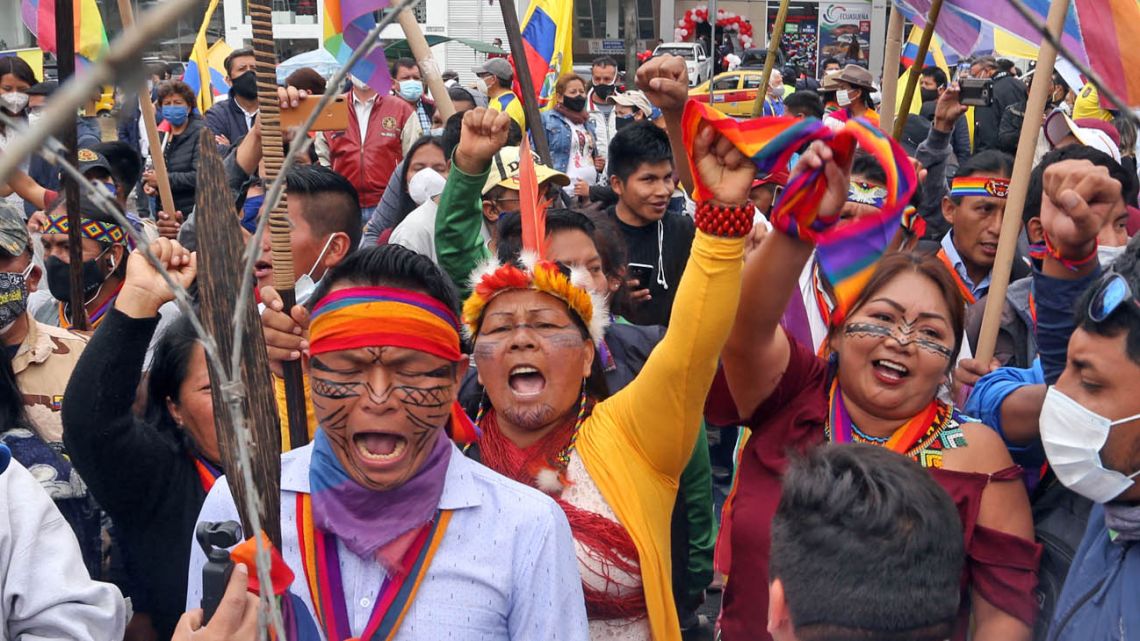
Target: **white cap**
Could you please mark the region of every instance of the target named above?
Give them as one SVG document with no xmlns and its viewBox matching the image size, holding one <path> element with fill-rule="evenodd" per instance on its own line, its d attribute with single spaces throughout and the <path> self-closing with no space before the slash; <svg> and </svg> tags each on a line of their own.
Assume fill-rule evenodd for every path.
<svg viewBox="0 0 1140 641">
<path fill-rule="evenodd" d="M 1051 148 L 1056 148 L 1060 142 L 1071 134 L 1080 144 L 1085 145 L 1106 153 L 1118 163 L 1122 162 L 1119 148 L 1106 133 L 1097 129 L 1079 127 L 1067 114 L 1060 110 L 1056 110 L 1047 118 L 1044 129 L 1045 137 Z"/>
<path fill-rule="evenodd" d="M 615 104 L 637 108 L 641 110 L 646 118 L 651 118 L 653 111 L 653 107 L 642 91 L 634 90 L 623 93 L 615 94 L 611 98 Z"/>
</svg>

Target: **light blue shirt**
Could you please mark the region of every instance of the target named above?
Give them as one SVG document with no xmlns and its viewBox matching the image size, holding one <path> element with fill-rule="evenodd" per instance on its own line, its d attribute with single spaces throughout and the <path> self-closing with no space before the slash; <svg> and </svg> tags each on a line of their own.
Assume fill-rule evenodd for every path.
<svg viewBox="0 0 1140 641">
<path fill-rule="evenodd" d="M 514 482 L 469 459 L 453 446 L 439 507 L 453 510 L 451 522 L 396 637 L 397 641 L 435 641 L 445 639 L 472 641 L 589 641 L 587 619 L 573 540 L 565 515 L 553 500 L 533 488 Z M 309 472 L 312 444 L 282 455 L 281 497 L 283 557 L 296 576 L 291 589 L 313 613 L 312 599 L 300 558 L 295 507 L 298 493 L 309 493 Z M 349 623 L 355 636 L 362 634 L 386 574 L 377 562 L 359 557 L 337 543 Z M 201 508 L 199 521 L 240 520 L 225 476 L 218 480 Z M 192 542 L 187 594 L 187 609 L 200 608 L 202 568 L 206 559 L 197 541 Z"/>
<path fill-rule="evenodd" d="M 975 285 L 970 278 L 964 263 L 952 240 L 953 231 L 951 230 L 942 238 L 941 245 L 955 270 L 962 280 L 970 290 L 976 300 L 986 295 L 990 286 L 991 278 L 990 272 L 983 278 L 981 282 Z"/>
</svg>

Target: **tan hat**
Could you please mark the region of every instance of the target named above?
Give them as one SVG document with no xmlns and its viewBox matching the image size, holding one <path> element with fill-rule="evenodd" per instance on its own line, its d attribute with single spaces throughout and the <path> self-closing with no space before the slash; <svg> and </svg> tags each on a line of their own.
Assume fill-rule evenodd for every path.
<svg viewBox="0 0 1140 641">
<path fill-rule="evenodd" d="M 848 64 L 838 73 L 837 80 L 845 82 L 851 85 L 866 88 L 873 91 L 875 88 L 873 84 L 873 78 L 871 74 L 867 69 L 855 64 Z"/>
<path fill-rule="evenodd" d="M 636 108 L 641 110 L 646 118 L 651 118 L 653 111 L 653 107 L 642 91 L 635 90 L 617 94 L 612 96 L 612 100 L 617 104 Z"/>
<path fill-rule="evenodd" d="M 519 158 L 520 148 L 507 146 L 501 149 L 492 160 L 490 173 L 482 190 L 483 196 L 495 187 L 500 186 L 510 189 L 519 190 L 519 173 L 520 167 Z M 570 184 L 570 180 L 567 175 L 543 165 L 537 155 L 532 152 L 534 158 L 537 180 L 540 185 L 548 181 L 560 186 L 566 186 Z"/>
<path fill-rule="evenodd" d="M 837 70 L 825 73 L 821 83 L 821 91 L 827 92 L 838 91 L 840 88 L 838 84 L 840 71 Z"/>
<path fill-rule="evenodd" d="M 1060 110 L 1056 110 L 1047 118 L 1044 129 L 1045 137 L 1051 148 L 1056 148 L 1060 142 L 1070 135 L 1074 136 L 1080 145 L 1085 145 L 1106 153 L 1118 163 L 1121 162 L 1120 149 L 1105 132 L 1099 129 L 1078 126 L 1067 114 Z"/>
</svg>

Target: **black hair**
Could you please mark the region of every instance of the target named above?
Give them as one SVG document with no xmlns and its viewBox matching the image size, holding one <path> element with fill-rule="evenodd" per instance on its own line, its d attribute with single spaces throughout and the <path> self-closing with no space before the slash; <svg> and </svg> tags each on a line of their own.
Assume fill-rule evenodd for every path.
<svg viewBox="0 0 1140 641">
<path fill-rule="evenodd" d="M 594 59 L 591 65 L 591 69 L 601 67 L 607 67 L 611 66 L 616 68 L 618 65 L 616 60 L 612 57 L 608 55 L 604 55 Z"/>
<path fill-rule="evenodd" d="M 1135 203 L 1140 189 L 1136 175 L 1126 170 L 1109 155 L 1097 149 L 1084 145 L 1075 144 L 1052 150 L 1046 154 L 1032 171 L 1022 215 L 1023 222 L 1026 223 L 1032 218 L 1040 216 L 1044 185 L 1043 180 L 1044 171 L 1051 165 L 1066 160 L 1088 160 L 1095 165 L 1104 166 L 1109 170 L 1110 176 L 1122 184 L 1122 193 L 1125 203 Z"/>
<path fill-rule="evenodd" d="M 997 60 L 992 56 L 979 56 L 970 62 L 971 67 L 978 66 L 988 69 L 998 70 L 999 66 Z"/>
<path fill-rule="evenodd" d="M 616 133 L 610 141 L 608 152 L 610 173 L 624 182 L 644 164 L 655 164 L 665 161 L 674 162 L 668 136 L 659 126 L 647 121 L 638 121 Z"/>
<path fill-rule="evenodd" d="M 805 116 L 820 119 L 824 118 L 824 108 L 820 95 L 814 91 L 808 90 L 800 90 L 794 92 L 784 99 L 785 110 L 800 113 L 802 112 Z"/>
<path fill-rule="evenodd" d="M 348 236 L 350 249 L 359 246 L 362 234 L 361 215 L 358 193 L 348 179 L 332 170 L 318 165 L 292 167 L 286 177 L 286 192 L 290 197 L 303 196 L 309 201 L 302 209 L 303 216 L 313 230 L 323 236 L 342 231 Z"/>
<path fill-rule="evenodd" d="M 44 81 L 36 84 L 29 88 L 25 93 L 30 96 L 51 96 L 58 88 L 58 82 L 50 81 Z"/>
<path fill-rule="evenodd" d="M 1125 333 L 1125 353 L 1131 361 L 1140 365 L 1140 308 L 1137 308 L 1135 300 L 1122 302 L 1113 313 L 1102 321 L 1096 322 L 1089 317 L 1088 308 L 1097 288 L 1095 284 L 1083 293 L 1075 306 L 1076 326 L 1094 335 L 1113 338 Z M 1140 233 L 1129 241 L 1123 254 L 1112 265 L 1110 272 L 1120 274 L 1126 278 L 1135 298 L 1140 295 Z"/>
<path fill-rule="evenodd" d="M 769 579 L 780 579 L 796 637 L 802 641 L 866 641 L 870 639 L 898 641 L 936 641 L 950 637 L 959 607 L 961 573 L 965 557 L 961 523 L 953 501 L 931 476 L 913 461 L 883 448 L 856 443 L 818 446 L 792 462 L 783 479 L 780 501 L 772 522 Z"/>
<path fill-rule="evenodd" d="M 414 59 L 406 57 L 402 57 L 396 59 L 391 66 L 391 75 L 394 79 L 398 70 L 406 68 L 413 69 L 418 69 L 417 63 Z"/>
<path fill-rule="evenodd" d="M 33 429 L 33 425 L 27 413 L 23 394 L 20 389 L 11 362 L 11 353 L 6 349 L 0 349 L 0 432 L 16 428 Z"/>
<path fill-rule="evenodd" d="M 10 74 L 23 81 L 30 86 L 34 86 L 39 82 L 32 67 L 22 58 L 18 56 L 13 55 L 9 56 L 0 57 L 0 77 Z"/>
<path fill-rule="evenodd" d="M 129 192 L 140 179 L 143 169 L 143 163 L 141 155 L 127 143 L 120 141 L 110 141 L 99 143 L 93 146 L 92 150 L 104 156 L 111 166 L 112 177 L 125 193 Z"/>
<path fill-rule="evenodd" d="M 310 310 L 337 285 L 348 283 L 359 286 L 377 287 L 382 286 L 400 288 L 424 294 L 438 301 L 460 318 L 461 299 L 451 280 L 430 258 L 398 245 L 390 244 L 362 249 L 351 254 L 343 261 L 330 269 L 322 279 L 311 296 L 308 305 Z"/>
<path fill-rule="evenodd" d="M 168 63 L 158 62 L 152 62 L 147 65 L 147 75 L 158 76 L 160 82 L 161 81 L 169 78 L 170 74 L 170 66 Z"/>
<path fill-rule="evenodd" d="M 936 66 L 927 66 L 921 70 L 920 75 L 924 77 L 929 77 L 934 80 L 938 88 L 945 88 L 948 83 L 948 79 L 946 73 L 940 68 Z"/>
<path fill-rule="evenodd" d="M 828 65 L 833 64 L 842 66 L 842 63 L 837 58 L 833 57 L 829 57 L 824 59 L 821 63 L 820 68 L 825 70 Z"/>
<path fill-rule="evenodd" d="M 314 69 L 309 67 L 301 67 L 290 73 L 285 82 L 286 86 L 290 86 L 307 91 L 313 95 L 323 95 L 327 89 L 327 80 Z"/>
<path fill-rule="evenodd" d="M 180 388 L 188 373 L 189 365 L 195 348 L 199 346 L 199 339 L 188 316 L 181 315 L 164 330 L 154 349 L 146 384 L 147 389 L 144 419 L 150 425 L 160 429 L 169 429 L 181 433 L 167 405 L 167 398 L 178 404 Z"/>
<path fill-rule="evenodd" d="M 1013 74 L 1016 69 L 1015 64 L 1010 60 L 1003 58 L 997 60 L 996 64 L 999 71 L 1008 73 Z"/>
<path fill-rule="evenodd" d="M 444 126 L 443 132 L 440 138 L 446 158 L 451 159 L 453 153 L 459 142 L 461 135 L 464 112 L 456 112 L 449 117 Z"/>
<path fill-rule="evenodd" d="M 500 263 L 517 262 L 522 249 L 522 231 L 521 216 L 513 212 L 499 217 L 497 224 L 497 257 Z M 595 240 L 595 225 L 585 213 L 573 209 L 559 208 L 548 210 L 546 214 L 546 232 L 548 236 L 558 231 L 571 230 L 580 230 Z"/>
<path fill-rule="evenodd" d="M 439 148 L 444 155 L 445 159 L 450 159 L 443 144 L 441 137 L 428 135 L 424 135 L 412 143 L 404 157 L 404 161 L 400 163 L 399 183 L 404 187 L 401 192 L 398 208 L 397 224 L 405 219 L 418 205 L 412 198 L 410 192 L 407 188 L 411 160 L 416 152 L 426 146 L 434 146 Z"/>
<path fill-rule="evenodd" d="M 851 176 L 861 176 L 871 182 L 882 185 L 886 185 L 887 180 L 885 171 L 877 159 L 870 154 L 862 150 L 858 150 L 855 154 L 852 165 Z"/>
<path fill-rule="evenodd" d="M 466 88 L 459 86 L 453 86 L 447 89 L 449 97 L 453 102 L 469 102 L 474 105 L 476 102 L 474 96 Z M 461 113 L 457 109 L 457 113 Z"/>
<path fill-rule="evenodd" d="M 1003 176 L 1007 178 L 1011 176 L 1014 162 L 1013 156 L 998 150 L 985 150 L 968 157 L 958 168 L 953 178 L 960 178 L 980 174 L 994 176 Z M 962 197 L 951 196 L 951 200 L 957 205 L 961 203 Z"/>
<path fill-rule="evenodd" d="M 231 73 L 231 64 L 236 58 L 243 57 L 255 57 L 255 51 L 251 48 L 241 48 L 232 51 L 224 60 L 224 68 L 227 75 L 232 79 L 233 77 Z"/>
<path fill-rule="evenodd" d="M 523 131 L 520 125 L 512 118 L 508 124 L 508 134 L 506 144 L 506 146 L 520 146 L 523 138 Z"/>
</svg>

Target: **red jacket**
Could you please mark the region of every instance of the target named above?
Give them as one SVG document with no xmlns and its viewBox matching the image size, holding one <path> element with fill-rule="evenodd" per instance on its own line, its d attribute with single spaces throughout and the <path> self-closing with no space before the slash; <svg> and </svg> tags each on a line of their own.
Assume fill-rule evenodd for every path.
<svg viewBox="0 0 1140 641">
<path fill-rule="evenodd" d="M 372 207 L 378 204 L 395 168 L 402 159 L 401 132 L 408 117 L 414 113 L 410 105 L 398 96 L 378 96 L 370 114 L 365 141 L 361 142 L 359 125 L 350 90 L 347 95 L 349 123 L 347 130 L 328 134 L 329 158 L 333 170 L 349 179 L 358 192 L 361 207 Z"/>
</svg>

